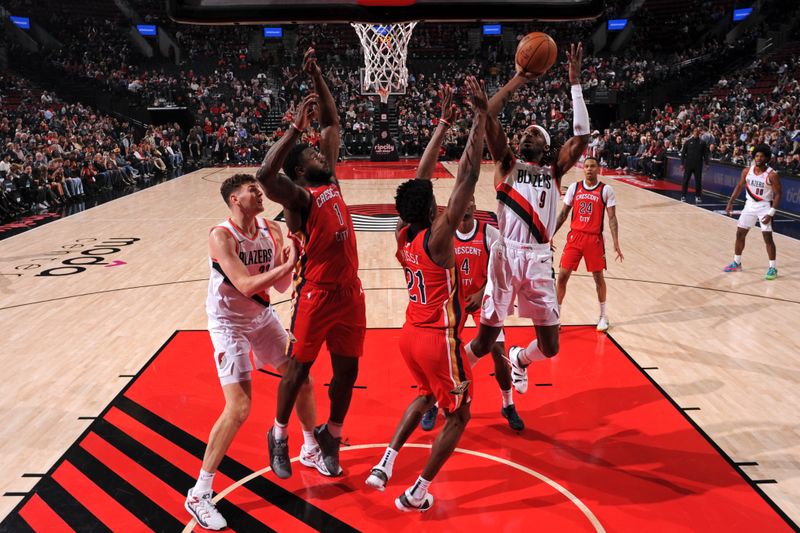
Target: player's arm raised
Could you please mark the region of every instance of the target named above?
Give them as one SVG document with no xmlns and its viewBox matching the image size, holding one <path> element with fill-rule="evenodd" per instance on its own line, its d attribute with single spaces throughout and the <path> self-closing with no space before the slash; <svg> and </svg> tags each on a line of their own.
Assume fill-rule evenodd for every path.
<svg viewBox="0 0 800 533">
<path fill-rule="evenodd" d="M 334 99 L 318 65 L 313 48 L 309 48 L 304 55 L 304 70 L 310 77 L 314 85 L 314 89 L 318 96 L 319 110 L 317 117 L 320 125 L 320 151 L 325 157 L 334 179 L 339 152 L 341 135 L 339 117 Z"/>
<path fill-rule="evenodd" d="M 484 144 L 488 102 L 483 83 L 479 83 L 473 75 L 466 78 L 466 86 L 470 94 L 471 103 L 474 113 L 473 123 L 466 146 L 459 163 L 455 186 L 444 212 L 434 220 L 429 241 L 429 250 L 432 260 L 438 265 L 444 268 L 451 268 L 454 263 L 454 254 L 453 239 L 456 229 L 461 221 L 472 198 L 480 173 L 481 156 Z"/>
<path fill-rule="evenodd" d="M 768 215 L 764 216 L 763 223 L 766 224 L 770 224 L 774 217 L 777 208 L 780 202 L 782 190 L 780 179 L 777 172 L 773 171 L 772 175 L 769 176 L 773 190 L 773 197 Z"/>
<path fill-rule="evenodd" d="M 745 167 L 742 171 L 741 176 L 739 181 L 735 187 L 733 192 L 727 204 L 725 211 L 729 217 L 732 213 L 734 200 L 738 197 L 746 183 L 746 177 L 749 171 L 749 167 Z"/>
<path fill-rule="evenodd" d="M 439 94 L 441 105 L 441 112 L 439 121 L 423 154 L 416 175 L 416 179 L 424 179 L 431 180 L 437 164 L 440 150 L 446 134 L 451 125 L 458 117 L 458 109 L 453 103 L 453 88 L 447 84 L 440 87 Z"/>
<path fill-rule="evenodd" d="M 560 150 L 555 167 L 555 177 L 559 184 L 562 177 L 579 159 L 589 144 L 590 136 L 588 111 L 583 96 L 580 78 L 583 50 L 582 43 L 570 45 L 570 50 L 567 54 L 569 74 L 573 104 L 573 126 L 574 136 L 569 139 Z"/>
<path fill-rule="evenodd" d="M 245 296 L 249 297 L 273 286 L 292 271 L 293 264 L 287 262 L 273 268 L 266 272 L 255 275 L 251 275 L 236 253 L 237 241 L 225 228 L 214 228 L 209 235 L 209 253 L 213 260 L 218 263 L 235 288 Z"/>
<path fill-rule="evenodd" d="M 288 154 L 296 144 L 302 133 L 308 125 L 317 99 L 316 95 L 310 94 L 305 97 L 299 107 L 296 118 L 296 122 L 291 125 L 281 139 L 270 148 L 260 168 L 256 173 L 256 178 L 260 183 L 269 199 L 280 204 L 289 210 L 302 210 L 310 203 L 310 193 L 279 172 Z"/>
<path fill-rule="evenodd" d="M 488 114 L 486 128 L 486 139 L 491 156 L 495 163 L 495 169 L 494 182 L 496 187 L 502 181 L 511 169 L 514 163 L 514 154 L 509 145 L 507 137 L 501 126 L 498 116 L 516 90 L 536 77 L 532 74 L 517 72 L 498 92 L 493 95 L 488 104 Z"/>
</svg>

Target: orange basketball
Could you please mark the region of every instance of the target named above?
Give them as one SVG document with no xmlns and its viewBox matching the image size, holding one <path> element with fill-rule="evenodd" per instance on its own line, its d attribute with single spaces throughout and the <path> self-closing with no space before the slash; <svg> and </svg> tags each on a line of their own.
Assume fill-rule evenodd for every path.
<svg viewBox="0 0 800 533">
<path fill-rule="evenodd" d="M 519 42 L 516 53 L 515 59 L 518 69 L 534 74 L 540 75 L 547 71 L 555 62 L 557 55 L 557 47 L 555 42 L 549 35 L 539 32 L 533 32 L 528 34 Z"/>
</svg>

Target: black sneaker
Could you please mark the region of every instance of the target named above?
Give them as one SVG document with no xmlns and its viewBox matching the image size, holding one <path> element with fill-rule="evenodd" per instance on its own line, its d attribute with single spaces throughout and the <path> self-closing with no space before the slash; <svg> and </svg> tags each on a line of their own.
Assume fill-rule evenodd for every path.
<svg viewBox="0 0 800 533">
<path fill-rule="evenodd" d="M 314 435 L 320 447 L 324 464 L 332 476 L 337 476 L 342 474 L 342 470 L 339 462 L 339 450 L 341 443 L 341 438 L 334 438 L 329 431 L 326 424 L 318 426 L 314 429 Z"/>
<path fill-rule="evenodd" d="M 520 431 L 524 429 L 524 422 L 519 416 L 513 403 L 507 407 L 502 407 L 501 412 L 502 416 L 507 419 L 509 425 L 512 429 L 516 431 Z"/>
<path fill-rule="evenodd" d="M 289 456 L 288 445 L 288 438 L 280 440 L 275 439 L 273 435 L 274 428 L 271 428 L 268 433 L 268 445 L 270 460 L 270 466 L 275 474 L 282 479 L 288 479 L 292 474 L 291 464 Z"/>
<path fill-rule="evenodd" d="M 438 409 L 435 405 L 423 414 L 423 418 L 422 416 L 420 427 L 425 431 L 430 431 L 434 428 L 436 420 L 438 413 Z"/>
</svg>

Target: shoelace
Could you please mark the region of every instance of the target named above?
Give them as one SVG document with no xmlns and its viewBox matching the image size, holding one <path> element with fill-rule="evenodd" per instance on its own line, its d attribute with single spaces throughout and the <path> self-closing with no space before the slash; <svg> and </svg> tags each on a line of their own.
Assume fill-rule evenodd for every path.
<svg viewBox="0 0 800 533">
<path fill-rule="evenodd" d="M 216 512 L 216 508 L 210 496 L 206 496 L 202 498 L 195 497 L 196 501 L 196 505 L 198 509 L 199 514 L 205 519 L 209 518 Z"/>
</svg>

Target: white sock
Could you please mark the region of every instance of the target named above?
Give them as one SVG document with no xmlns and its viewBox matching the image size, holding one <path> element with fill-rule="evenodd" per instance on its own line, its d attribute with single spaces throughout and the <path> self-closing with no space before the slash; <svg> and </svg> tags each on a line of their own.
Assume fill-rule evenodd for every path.
<svg viewBox="0 0 800 533">
<path fill-rule="evenodd" d="M 519 360 L 522 364 L 526 366 L 536 361 L 540 361 L 548 359 L 538 347 L 538 342 L 535 338 L 518 356 Z"/>
<path fill-rule="evenodd" d="M 276 440 L 283 440 L 288 438 L 287 425 L 281 424 L 275 418 L 273 429 L 273 435 Z"/>
<path fill-rule="evenodd" d="M 192 491 L 193 495 L 199 497 L 212 491 L 212 485 L 215 474 L 215 472 L 207 472 L 201 469 L 201 470 L 196 483 Z"/>
<path fill-rule="evenodd" d="M 776 260 L 769 260 L 769 268 L 776 268 Z"/>
<path fill-rule="evenodd" d="M 471 368 L 475 366 L 479 360 L 479 359 L 474 353 L 471 346 L 471 342 L 465 345 L 465 351 L 468 362 Z"/>
<path fill-rule="evenodd" d="M 397 451 L 389 447 L 387 447 L 384 455 L 378 465 L 383 468 L 386 472 L 388 477 L 391 477 L 393 468 L 394 462 L 398 454 Z"/>
<path fill-rule="evenodd" d="M 326 424 L 328 430 L 332 437 L 336 438 L 340 438 L 342 433 L 342 429 L 343 425 L 333 422 L 329 420 Z"/>
<path fill-rule="evenodd" d="M 304 444 L 306 448 L 310 449 L 317 448 L 318 446 L 313 430 L 309 431 L 303 430 Z"/>
<path fill-rule="evenodd" d="M 734 255 L 734 262 L 738 263 L 736 264 L 741 264 L 742 256 L 740 255 Z"/>
<path fill-rule="evenodd" d="M 420 476 L 412 487 L 408 491 L 412 498 L 419 500 L 425 496 L 430 485 L 431 481 L 426 480 Z"/>
<path fill-rule="evenodd" d="M 509 405 L 513 405 L 513 388 L 508 390 L 501 390 L 502 403 L 504 408 L 508 407 Z"/>
<path fill-rule="evenodd" d="M 600 316 L 603 317 L 605 316 L 606 312 L 606 302 L 601 302 L 599 303 L 600 311 Z"/>
</svg>

